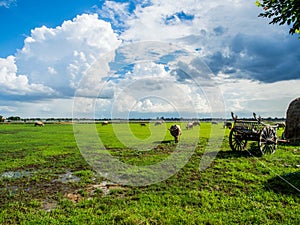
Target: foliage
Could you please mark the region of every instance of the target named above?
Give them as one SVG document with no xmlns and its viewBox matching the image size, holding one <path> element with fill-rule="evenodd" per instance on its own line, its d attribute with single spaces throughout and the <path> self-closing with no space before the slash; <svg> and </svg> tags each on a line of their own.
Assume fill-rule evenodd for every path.
<svg viewBox="0 0 300 225">
<path fill-rule="evenodd" d="M 8 120 L 15 121 L 19 121 L 22 119 L 18 116 L 11 116 L 6 119 Z"/>
<path fill-rule="evenodd" d="M 282 25 L 286 24 L 290 26 L 291 24 L 292 26 L 289 31 L 290 34 L 299 33 L 300 33 L 300 0 L 257 0 L 256 5 L 263 8 L 264 12 L 259 14 L 260 17 L 263 17 L 272 19 L 270 23 L 271 24 L 277 24 Z"/>
</svg>

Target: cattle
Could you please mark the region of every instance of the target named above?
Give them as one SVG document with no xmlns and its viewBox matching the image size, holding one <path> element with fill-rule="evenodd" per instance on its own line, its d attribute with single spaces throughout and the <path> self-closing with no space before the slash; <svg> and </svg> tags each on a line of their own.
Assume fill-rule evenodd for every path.
<svg viewBox="0 0 300 225">
<path fill-rule="evenodd" d="M 218 122 L 216 121 L 212 121 L 213 126 L 214 125 L 218 125 Z"/>
<path fill-rule="evenodd" d="M 194 121 L 193 124 L 193 126 L 200 126 L 200 122 L 198 121 Z"/>
<path fill-rule="evenodd" d="M 223 128 L 227 128 L 226 127 L 230 129 L 232 128 L 232 123 L 230 122 L 224 122 Z"/>
<path fill-rule="evenodd" d="M 193 128 L 193 124 L 194 123 L 190 122 L 188 124 L 187 122 L 186 129 L 188 130 Z"/>
<path fill-rule="evenodd" d="M 175 143 L 178 143 L 179 139 L 179 137 L 182 133 L 181 129 L 179 125 L 175 124 L 176 125 L 172 125 L 169 129 L 170 133 L 175 139 Z"/>
<path fill-rule="evenodd" d="M 162 125 L 164 123 L 161 121 L 156 121 L 154 125 L 157 126 Z"/>
<path fill-rule="evenodd" d="M 140 126 L 146 126 L 146 123 L 140 123 Z"/>
<path fill-rule="evenodd" d="M 38 122 L 35 122 L 34 126 L 38 126 L 43 127 L 44 125 L 44 123 L 40 121 L 36 121 Z"/>
<path fill-rule="evenodd" d="M 110 123 L 108 121 L 104 121 L 100 124 L 102 124 L 102 126 L 108 125 Z"/>
</svg>

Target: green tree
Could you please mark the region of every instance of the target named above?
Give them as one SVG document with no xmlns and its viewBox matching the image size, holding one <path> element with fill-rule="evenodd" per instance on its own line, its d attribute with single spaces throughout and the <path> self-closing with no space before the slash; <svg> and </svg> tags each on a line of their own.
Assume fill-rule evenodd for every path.
<svg viewBox="0 0 300 225">
<path fill-rule="evenodd" d="M 7 120 L 18 121 L 19 121 L 22 119 L 18 116 L 12 116 L 8 118 L 7 119 Z"/>
<path fill-rule="evenodd" d="M 290 26 L 291 26 L 289 33 L 293 35 L 293 34 L 297 33 L 300 34 L 300 0 L 256 0 L 256 5 L 259 7 L 263 8 L 264 12 L 259 14 L 259 17 L 271 18 L 270 24 L 277 24 L 282 25 L 286 24 Z"/>
</svg>

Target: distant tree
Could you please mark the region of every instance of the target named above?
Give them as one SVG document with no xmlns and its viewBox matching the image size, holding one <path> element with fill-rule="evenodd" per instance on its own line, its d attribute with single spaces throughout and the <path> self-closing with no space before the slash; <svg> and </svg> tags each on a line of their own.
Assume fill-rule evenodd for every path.
<svg viewBox="0 0 300 225">
<path fill-rule="evenodd" d="M 300 0 L 256 0 L 256 5 L 259 7 L 263 8 L 264 12 L 259 14 L 258 16 L 272 19 L 270 23 L 271 24 L 277 24 L 282 25 L 286 24 L 290 26 L 291 24 L 292 26 L 288 32 L 292 35 L 296 33 L 300 34 Z"/>
<path fill-rule="evenodd" d="M 0 117 L 0 122 L 1 122 L 5 121 L 2 119 L 4 118 L 1 114 Z"/>
<path fill-rule="evenodd" d="M 8 120 L 15 121 L 19 121 L 22 119 L 18 116 L 12 116 L 8 118 L 6 119 Z"/>
</svg>

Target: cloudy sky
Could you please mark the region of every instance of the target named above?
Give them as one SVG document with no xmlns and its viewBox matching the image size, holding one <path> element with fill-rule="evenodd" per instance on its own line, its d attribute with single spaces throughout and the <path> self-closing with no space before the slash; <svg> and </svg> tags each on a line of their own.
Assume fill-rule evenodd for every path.
<svg viewBox="0 0 300 225">
<path fill-rule="evenodd" d="M 284 117 L 289 103 L 300 95 L 300 41 L 296 35 L 292 36 L 288 34 L 289 26 L 268 25 L 268 20 L 257 16 L 262 10 L 255 5 L 255 1 L 235 0 L 130 0 L 107 1 L 101 0 L 65 1 L 0 0 L 0 115 L 28 117 L 80 117 L 113 118 L 177 116 L 182 117 L 230 115 L 231 110 L 242 116 L 251 116 L 253 111 L 265 117 Z"/>
</svg>

